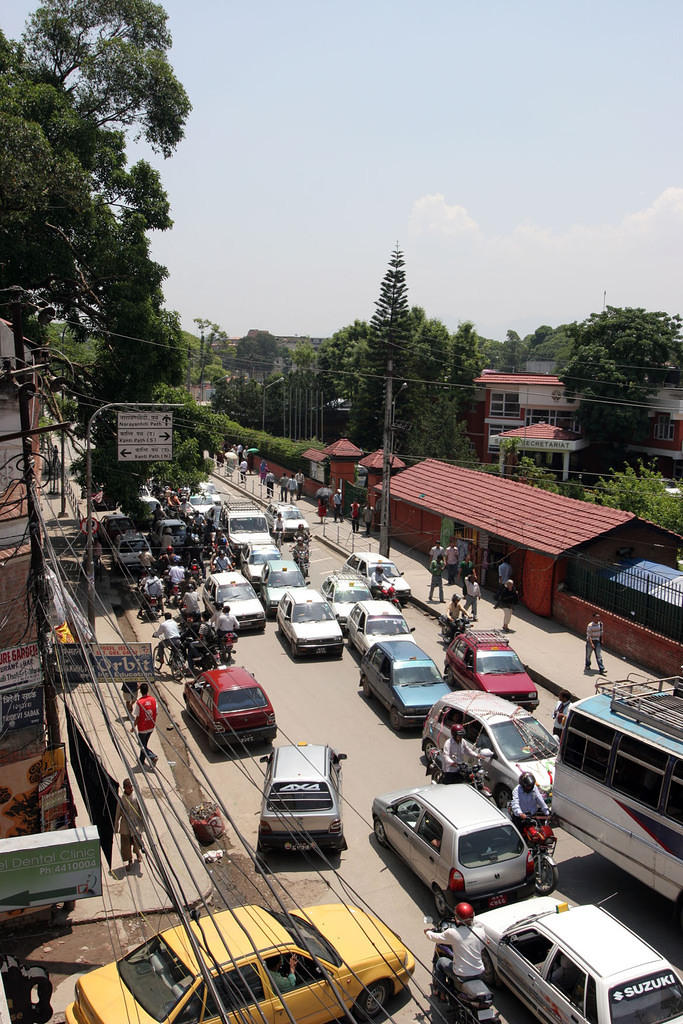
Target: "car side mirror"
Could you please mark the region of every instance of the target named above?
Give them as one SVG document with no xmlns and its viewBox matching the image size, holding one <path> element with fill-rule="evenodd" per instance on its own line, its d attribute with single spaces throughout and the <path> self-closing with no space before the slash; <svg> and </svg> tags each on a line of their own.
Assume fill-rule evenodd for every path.
<svg viewBox="0 0 683 1024">
<path fill-rule="evenodd" d="M 410 632 L 415 632 L 416 627 L 412 626 L 414 627 L 410 627 Z"/>
<path fill-rule="evenodd" d="M 489 748 L 483 748 L 479 751 L 481 756 L 490 760 L 494 759 L 495 755 L 494 751 Z"/>
<path fill-rule="evenodd" d="M 404 575 L 404 571 L 401 571 L 400 574 L 401 577 L 405 576 Z"/>
<path fill-rule="evenodd" d="M 348 755 L 344 753 L 338 753 L 336 756 L 337 761 L 347 760 Z"/>
<path fill-rule="evenodd" d="M 270 755 L 264 755 L 259 758 L 260 763 L 267 763 L 270 759 Z"/>
</svg>

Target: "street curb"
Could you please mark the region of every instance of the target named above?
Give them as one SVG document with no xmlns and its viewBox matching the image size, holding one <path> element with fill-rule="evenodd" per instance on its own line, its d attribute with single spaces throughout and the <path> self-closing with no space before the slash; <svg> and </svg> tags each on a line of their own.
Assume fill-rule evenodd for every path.
<svg viewBox="0 0 683 1024">
<path fill-rule="evenodd" d="M 534 683 L 557 697 L 565 688 L 527 665 L 523 666 Z M 419 598 L 412 595 L 407 602 L 437 620 L 441 613 L 431 605 Z M 324 535 L 315 534 L 315 539 L 326 545 L 331 550 L 338 554 L 347 555 L 347 549 L 330 540 Z M 213 472 L 210 474 L 222 483 L 228 484 L 238 492 L 242 492 L 243 488 L 217 473 Z M 268 503 L 253 493 L 250 498 L 261 507 L 266 507 Z"/>
</svg>

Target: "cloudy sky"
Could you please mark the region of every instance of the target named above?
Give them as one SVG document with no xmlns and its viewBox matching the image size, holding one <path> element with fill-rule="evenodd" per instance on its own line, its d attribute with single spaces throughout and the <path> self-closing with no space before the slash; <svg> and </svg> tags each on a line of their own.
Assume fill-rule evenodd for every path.
<svg viewBox="0 0 683 1024">
<path fill-rule="evenodd" d="M 524 334 L 539 325 L 582 319 L 607 303 L 681 312 L 680 267 L 683 244 L 682 98 L 679 41 L 683 34 L 683 5 L 677 0 L 574 0 L 570 3 L 497 0 L 262 0 L 167 0 L 174 66 L 194 105 L 185 139 L 172 159 L 158 163 L 172 203 L 175 229 L 153 239 L 154 255 L 170 269 L 165 298 L 189 329 L 195 316 L 214 320 L 235 337 L 254 327 L 282 334 L 324 336 L 372 313 L 389 255 L 397 241 L 405 255 L 409 300 L 452 328 L 469 319 L 485 337 L 503 338 L 508 327 Z M 33 4 L 15 0 L 0 16 L 5 34 L 17 37 Z"/>
</svg>

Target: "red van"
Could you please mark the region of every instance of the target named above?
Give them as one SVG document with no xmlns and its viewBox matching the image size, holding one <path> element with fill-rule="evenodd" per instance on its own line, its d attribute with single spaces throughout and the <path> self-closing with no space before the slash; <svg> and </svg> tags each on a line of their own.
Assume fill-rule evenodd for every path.
<svg viewBox="0 0 683 1024">
<path fill-rule="evenodd" d="M 511 649 L 506 635 L 498 630 L 469 630 L 455 638 L 447 649 L 444 676 L 449 685 L 465 689 L 477 689 L 511 701 L 528 710 L 534 710 L 539 704 L 537 688 L 530 678 L 517 654 Z"/>
<path fill-rule="evenodd" d="M 183 696 L 187 710 L 206 732 L 211 750 L 221 750 L 227 747 L 239 747 L 243 744 L 273 741 L 278 733 L 274 710 L 266 692 L 257 681 L 246 669 L 239 667 L 227 667 L 204 672 L 194 681 L 185 683 Z"/>
</svg>

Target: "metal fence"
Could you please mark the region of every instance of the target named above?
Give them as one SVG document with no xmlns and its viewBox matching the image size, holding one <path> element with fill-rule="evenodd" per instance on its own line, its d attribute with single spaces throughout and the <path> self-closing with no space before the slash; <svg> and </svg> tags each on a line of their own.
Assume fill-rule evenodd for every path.
<svg viewBox="0 0 683 1024">
<path fill-rule="evenodd" d="M 634 567 L 624 567 L 616 578 L 604 574 L 605 566 L 580 556 L 575 556 L 569 560 L 566 582 L 571 592 L 602 609 L 613 613 L 678 642 L 683 642 L 683 589 L 681 585 L 659 576 Z"/>
</svg>

